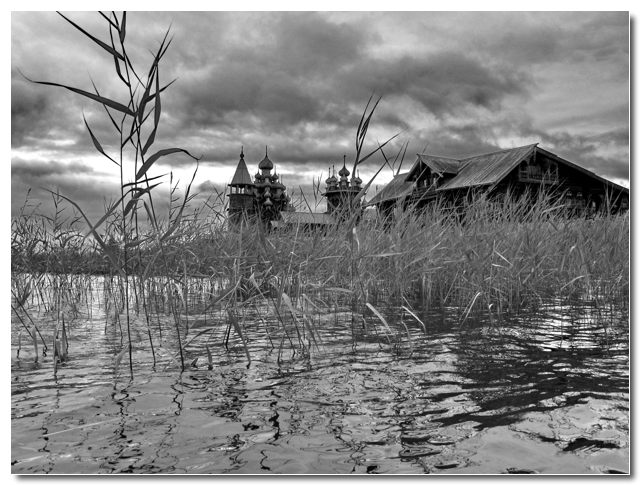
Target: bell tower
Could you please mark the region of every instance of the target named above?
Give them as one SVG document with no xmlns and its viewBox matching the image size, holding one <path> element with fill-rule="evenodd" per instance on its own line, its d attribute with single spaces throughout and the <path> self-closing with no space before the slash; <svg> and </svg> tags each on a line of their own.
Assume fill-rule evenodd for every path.
<svg viewBox="0 0 640 485">
<path fill-rule="evenodd" d="M 243 221 L 247 221 L 255 217 L 254 197 L 255 186 L 250 177 L 244 158 L 244 153 L 242 147 L 239 161 L 234 175 L 230 184 L 228 184 L 229 188 L 229 200 L 228 211 L 230 224 L 234 226 L 240 226 Z"/>
<path fill-rule="evenodd" d="M 346 155 L 343 156 L 343 166 L 338 173 L 339 179 L 335 177 L 335 166 L 329 177 L 326 181 L 326 189 L 324 195 L 327 200 L 327 213 L 334 215 L 342 219 L 348 218 L 351 213 L 355 211 L 359 211 L 361 204 L 360 200 L 355 202 L 356 197 L 362 189 L 361 185 L 362 181 L 359 177 L 355 175 L 349 180 L 350 171 L 346 167 Z"/>
</svg>

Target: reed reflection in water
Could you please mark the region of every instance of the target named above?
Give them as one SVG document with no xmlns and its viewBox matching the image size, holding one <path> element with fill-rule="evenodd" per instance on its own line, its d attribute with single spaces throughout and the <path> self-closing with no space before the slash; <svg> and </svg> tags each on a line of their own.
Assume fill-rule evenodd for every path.
<svg viewBox="0 0 640 485">
<path fill-rule="evenodd" d="M 406 318 L 401 322 L 401 309 L 388 308 L 384 315 L 395 333 L 391 339 L 374 317 L 355 327 L 349 312 L 337 310 L 314 316 L 320 342 L 305 353 L 280 343 L 276 323 L 247 311 L 243 318 L 251 364 L 248 368 L 244 348 L 238 336 L 232 334 L 225 348 L 226 327 L 221 319 L 191 315 L 192 334 L 206 330 L 206 338 L 196 339 L 185 350 L 191 367 L 181 374 L 169 331 L 165 331 L 156 351 L 158 359 L 154 370 L 145 335 L 136 335 L 134 381 L 113 363 L 121 341 L 115 320 L 106 322 L 99 309 L 70 323 L 70 360 L 54 376 L 49 356 L 35 364 L 24 347 L 16 359 L 18 325 L 12 327 L 12 473 L 616 473 L 629 471 L 628 336 L 624 314 L 603 315 L 591 307 L 570 315 L 560 307 L 549 307 L 534 318 L 509 321 L 500 326 L 470 321 L 463 326 L 445 315 L 419 314 L 427 329 Z M 215 365 L 208 370 L 207 348 Z"/>
</svg>

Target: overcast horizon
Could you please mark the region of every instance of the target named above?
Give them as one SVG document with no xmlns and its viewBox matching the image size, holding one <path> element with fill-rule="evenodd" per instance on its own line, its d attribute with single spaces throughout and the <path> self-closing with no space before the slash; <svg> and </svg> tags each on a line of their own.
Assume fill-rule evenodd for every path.
<svg viewBox="0 0 640 485">
<path fill-rule="evenodd" d="M 159 69 L 162 83 L 178 79 L 163 95 L 162 117 L 155 147 L 181 147 L 202 158 L 194 184 L 203 198 L 215 188 L 223 191 L 232 176 L 243 146 L 250 173 L 254 174 L 268 144 L 270 156 L 288 189 L 310 191 L 314 180 L 326 178 L 329 165 L 341 166 L 344 154 L 353 163 L 356 126 L 370 95 L 382 96 L 368 136 L 368 149 L 399 133 L 385 152 L 392 157 L 404 143 L 409 143 L 403 167 L 408 170 L 418 152 L 458 158 L 534 143 L 615 182 L 629 187 L 629 18 L 627 12 L 475 12 L 129 12 L 126 37 L 131 54 L 144 72 L 169 26 L 174 39 Z M 119 170 L 97 153 L 83 123 L 83 113 L 106 148 L 114 138 L 108 119 L 92 102 L 62 89 L 28 83 L 21 75 L 90 90 L 92 79 L 103 94 L 118 97 L 117 79 L 111 58 L 54 12 L 13 12 L 11 20 L 11 178 L 12 216 L 20 209 L 29 186 L 35 199 L 51 204 L 43 188 L 56 189 L 77 201 L 95 220 L 106 200 L 118 194 Z M 173 170 L 175 177 L 188 182 L 195 166 L 191 158 L 175 155 L 153 168 L 153 176 Z M 103 40 L 109 40 L 105 21 L 96 13 L 75 13 L 67 15 Z M 360 176 L 366 183 L 384 160 L 376 155 L 361 168 Z M 380 185 L 392 178 L 390 169 L 384 169 L 377 181 Z"/>
</svg>

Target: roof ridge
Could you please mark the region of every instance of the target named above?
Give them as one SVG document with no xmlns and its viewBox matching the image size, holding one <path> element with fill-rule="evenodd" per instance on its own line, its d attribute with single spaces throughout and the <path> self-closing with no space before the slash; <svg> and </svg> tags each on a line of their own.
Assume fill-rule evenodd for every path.
<svg viewBox="0 0 640 485">
<path fill-rule="evenodd" d="M 449 157 L 448 156 L 436 155 L 425 153 L 417 153 L 417 156 L 422 157 L 422 156 L 429 157 L 440 158 L 455 161 L 459 162 L 462 159 L 457 158 Z"/>
<path fill-rule="evenodd" d="M 517 150 L 524 148 L 530 148 L 538 145 L 540 143 L 536 141 L 536 143 L 509 148 L 494 151 L 471 156 L 464 158 L 458 160 L 461 161 L 467 161 L 472 159 L 490 155 L 498 154 L 499 153 Z"/>
</svg>

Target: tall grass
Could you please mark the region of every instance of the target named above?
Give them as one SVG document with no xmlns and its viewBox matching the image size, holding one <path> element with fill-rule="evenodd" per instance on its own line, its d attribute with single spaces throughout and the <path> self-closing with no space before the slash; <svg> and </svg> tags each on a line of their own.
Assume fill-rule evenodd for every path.
<svg viewBox="0 0 640 485">
<path fill-rule="evenodd" d="M 320 314 L 344 307 L 350 311 L 353 339 L 357 339 L 360 328 L 379 328 L 390 339 L 393 332 L 379 308 L 389 305 L 401 306 L 408 319 L 427 330 L 416 309 L 456 309 L 460 326 L 481 315 L 489 324 L 554 301 L 567 305 L 624 305 L 628 304 L 629 216 L 565 219 L 562 207 L 544 193 L 527 203 L 508 198 L 498 203 L 485 197 L 477 197 L 464 207 L 464 218 L 440 204 L 398 213 L 392 221 L 354 214 L 343 224 L 312 233 L 295 226 L 268 233 L 262 225 L 246 225 L 239 231 L 226 230 L 224 194 L 213 194 L 206 204 L 194 208 L 190 183 L 181 198 L 173 181 L 147 175 L 155 162 L 161 158 L 190 152 L 180 148 L 153 149 L 159 130 L 162 96 L 171 83 L 160 86 L 160 62 L 171 42 L 167 34 L 152 57 L 150 68 L 143 71 L 133 65 L 126 48 L 127 15 L 103 15 L 109 32 L 109 44 L 95 39 L 70 20 L 65 19 L 99 45 L 116 65 L 116 77 L 125 87 L 129 99 L 116 101 L 88 91 L 49 82 L 39 82 L 64 88 L 99 103 L 112 123 L 118 153 L 107 153 L 85 119 L 89 138 L 108 163 L 117 166 L 122 189 L 98 221 L 89 221 L 78 204 L 64 194 L 53 194 L 54 214 L 42 214 L 27 201 L 21 213 L 12 222 L 12 291 L 14 311 L 35 346 L 47 343 L 29 313 L 43 311 L 56 315 L 55 329 L 67 329 L 63 317 L 76 314 L 81 306 L 91 308 L 95 273 L 103 276 L 104 312 L 120 334 L 122 348 L 116 352 L 117 363 L 127 354 L 130 374 L 133 379 L 132 334 L 145 334 L 156 365 L 156 349 L 170 334 L 176 358 L 185 369 L 185 348 L 197 339 L 210 337 L 209 330 L 194 330 L 195 318 L 226 322 L 225 346 L 233 333 L 240 340 L 249 362 L 247 314 L 258 316 L 280 358 L 285 347 L 306 354 L 322 348 Z M 369 100 L 356 131 L 356 152 L 353 171 L 390 141 L 363 156 L 364 139 L 377 103 Z M 163 181 L 171 187 L 167 215 L 161 217 L 154 190 Z M 164 328 L 160 314 L 171 316 L 173 327 Z M 363 197 L 373 178 L 358 197 Z"/>
<path fill-rule="evenodd" d="M 113 129 L 115 152 L 107 152 L 85 118 L 84 124 L 96 150 L 118 168 L 120 179 L 120 192 L 118 200 L 106 208 L 104 216 L 98 221 L 90 221 L 76 202 L 64 195 L 56 195 L 71 204 L 90 228 L 90 233 L 109 263 L 110 269 L 115 275 L 123 292 L 130 371 L 133 378 L 133 371 L 130 310 L 130 269 L 139 253 L 139 245 L 144 242 L 139 232 L 141 211 L 155 232 L 146 237 L 154 237 L 160 244 L 163 252 L 168 239 L 181 222 L 184 209 L 189 200 L 190 183 L 183 200 L 176 210 L 170 210 L 168 228 L 161 232 L 158 226 L 158 216 L 152 194 L 162 176 L 148 177 L 149 170 L 159 159 L 182 152 L 198 161 L 186 149 L 173 147 L 158 149 L 154 148 L 161 117 L 161 95 L 173 82 L 160 86 L 160 63 L 171 43 L 168 30 L 152 57 L 150 67 L 144 70 L 135 65 L 128 52 L 125 42 L 127 35 L 127 12 L 120 14 L 112 13 L 108 15 L 101 13 L 108 31 L 108 42 L 101 40 L 64 15 L 60 14 L 68 23 L 101 48 L 115 67 L 114 79 L 123 87 L 126 94 L 125 99 L 112 99 L 101 95 L 94 83 L 93 92 L 51 81 L 31 81 L 38 84 L 62 88 L 98 103 L 104 110 Z M 106 242 L 99 230 L 114 214 L 117 233 L 110 236 L 120 243 L 118 254 L 114 254 L 114 247 Z M 152 337 L 149 332 L 149 342 L 153 349 Z M 175 327 L 180 340 L 179 325 Z M 144 301 L 143 285 L 141 295 Z"/>
<path fill-rule="evenodd" d="M 306 232 L 295 226 L 266 234 L 261 226 L 245 226 L 241 232 L 229 231 L 222 225 L 211 224 L 203 213 L 187 217 L 169 243 L 149 237 L 155 230 L 140 233 L 146 241 L 139 245 L 137 264 L 129 273 L 133 295 L 129 296 L 131 311 L 144 314 L 171 313 L 184 339 L 190 336 L 189 315 L 223 310 L 237 313 L 256 304 L 281 320 L 291 315 L 294 333 L 308 329 L 303 317 L 291 310 L 307 307 L 314 311 L 325 307 L 327 295 L 332 294 L 350 309 L 356 322 L 364 315 L 375 316 L 369 308 L 392 305 L 429 310 L 456 309 L 461 325 L 474 315 L 493 323 L 518 314 L 532 312 L 549 303 L 561 305 L 628 305 L 629 277 L 629 215 L 604 216 L 587 219 L 564 217 L 562 208 L 544 195 L 528 206 L 516 200 L 505 200 L 499 205 L 481 196 L 466 206 L 464 219 L 436 204 L 419 213 L 411 210 L 399 214 L 392 222 L 368 218 L 357 226 L 341 225 L 324 231 Z M 24 282 L 51 284 L 53 267 L 69 288 L 88 284 L 83 274 L 73 274 L 77 266 L 90 273 L 104 269 L 100 263 L 92 271 L 91 262 L 101 262 L 101 248 L 94 245 L 80 251 L 85 258 L 65 258 L 56 250 L 39 251 L 38 245 L 28 244 L 13 248 L 16 254 L 28 250 L 31 258 L 14 257 L 14 285 L 16 293 L 24 292 Z M 119 276 L 113 273 L 106 280 L 113 286 L 114 312 L 125 307 Z M 39 270 L 29 267 L 29 260 L 46 261 Z M 45 306 L 55 309 L 56 301 L 44 301 Z M 74 267 L 64 267 L 65 261 L 74 261 Z M 203 295 L 195 304 L 193 294 Z M 61 241 L 59 234 L 50 239 Z"/>
</svg>

